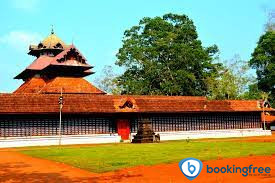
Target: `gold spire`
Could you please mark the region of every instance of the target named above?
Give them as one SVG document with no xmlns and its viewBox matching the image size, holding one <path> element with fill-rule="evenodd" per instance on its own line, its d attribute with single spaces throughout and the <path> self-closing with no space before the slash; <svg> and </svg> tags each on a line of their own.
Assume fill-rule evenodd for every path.
<svg viewBox="0 0 275 183">
<path fill-rule="evenodd" d="M 53 26 L 52 25 L 51 34 L 42 41 L 43 46 L 45 46 L 47 48 L 52 48 L 58 44 L 59 43 L 61 44 L 63 48 L 67 46 L 66 45 L 54 32 Z"/>
</svg>

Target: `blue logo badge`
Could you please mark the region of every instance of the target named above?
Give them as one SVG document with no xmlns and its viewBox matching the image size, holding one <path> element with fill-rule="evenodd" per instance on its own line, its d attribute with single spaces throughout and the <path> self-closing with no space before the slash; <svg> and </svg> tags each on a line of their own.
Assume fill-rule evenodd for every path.
<svg viewBox="0 0 275 183">
<path fill-rule="evenodd" d="M 190 180 L 192 180 L 196 178 L 200 173 L 202 169 L 202 165 L 203 166 L 201 161 L 197 159 L 193 158 L 186 158 L 184 159 L 179 162 L 179 166 L 181 171 L 186 177 L 187 178 Z"/>
</svg>

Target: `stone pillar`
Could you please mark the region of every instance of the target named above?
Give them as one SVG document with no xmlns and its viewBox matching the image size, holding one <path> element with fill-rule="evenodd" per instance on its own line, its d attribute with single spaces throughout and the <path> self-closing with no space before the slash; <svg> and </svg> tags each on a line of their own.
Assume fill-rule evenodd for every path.
<svg viewBox="0 0 275 183">
<path fill-rule="evenodd" d="M 132 143 L 153 143 L 155 140 L 155 134 L 152 129 L 151 127 L 151 123 L 149 119 L 145 118 L 141 120 L 138 125 L 139 127 L 138 126 L 138 131 L 136 135 L 134 135 L 134 137 L 132 141 Z"/>
</svg>

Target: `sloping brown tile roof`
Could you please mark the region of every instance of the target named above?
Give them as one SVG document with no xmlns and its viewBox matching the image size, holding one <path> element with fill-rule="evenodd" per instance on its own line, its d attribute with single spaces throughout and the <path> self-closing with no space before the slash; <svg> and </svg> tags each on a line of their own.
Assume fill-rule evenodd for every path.
<svg viewBox="0 0 275 183">
<path fill-rule="evenodd" d="M 259 106 L 258 101 L 232 100 L 191 100 L 193 99 L 185 100 L 181 100 L 161 99 L 157 99 L 143 98 L 141 99 L 136 99 L 137 105 L 143 107 L 139 107 L 141 112 L 154 112 L 159 110 L 161 111 L 182 112 L 182 111 L 187 112 L 224 112 L 245 111 L 257 111 L 261 110 Z"/>
<path fill-rule="evenodd" d="M 55 57 L 51 57 L 49 56 L 43 55 L 39 57 L 30 64 L 25 70 L 42 70 L 49 66 L 50 65 L 63 65 L 78 66 L 91 68 L 93 67 L 86 63 L 77 63 L 77 61 L 73 60 L 69 60 L 61 63 L 57 61 L 60 59 L 64 57 L 71 49 L 75 49 L 79 54 L 82 58 L 83 59 L 86 61 L 85 57 L 73 46 L 75 45 L 70 45 L 70 46 L 60 53 Z"/>
<path fill-rule="evenodd" d="M 15 77 L 15 79 L 19 79 L 26 78 L 27 76 L 31 77 L 32 75 L 31 73 L 42 71 L 50 67 L 51 66 L 60 66 L 78 68 L 82 68 L 82 69 L 84 73 L 87 69 L 88 71 L 85 73 L 94 73 L 89 70 L 94 67 L 88 64 L 86 59 L 74 45 L 68 45 L 68 47 L 60 53 L 54 57 L 44 55 L 40 56 L 31 63 L 28 67 Z M 72 49 L 78 53 L 78 57 L 80 58 L 82 62 L 75 60 L 66 60 L 61 62 L 58 60 L 62 59 L 66 58 L 65 57 Z"/>
<path fill-rule="evenodd" d="M 55 57 L 51 57 L 43 55 L 39 57 L 30 64 L 26 69 L 31 70 L 42 70 L 48 66 L 54 58 Z"/>
<path fill-rule="evenodd" d="M 63 113 L 174 113 L 197 112 L 249 112 L 256 111 L 261 112 L 262 110 L 259 106 L 258 101 L 231 100 L 217 101 L 211 101 L 201 97 L 189 97 L 179 96 L 175 97 L 159 96 L 121 96 L 105 95 L 73 94 L 64 94 L 64 102 Z M 47 113 L 58 113 L 59 109 L 58 103 L 58 99 L 60 95 L 56 94 L 0 94 L 0 113 L 9 114 L 28 113 L 32 114 Z M 123 103 L 129 100 L 134 104 L 132 108 L 122 107 L 119 106 L 124 106 Z M 275 109 L 268 109 L 273 111 Z"/>
<path fill-rule="evenodd" d="M 30 65 L 14 78 L 15 79 L 21 79 L 27 77 L 25 76 L 35 75 L 37 72 L 42 70 L 49 66 L 54 57 L 44 56 L 45 55 L 41 56 L 33 61 Z"/>
<path fill-rule="evenodd" d="M 77 94 L 75 93 L 82 94 L 104 94 L 106 93 L 100 90 L 84 79 L 82 78 L 61 77 L 57 77 L 51 80 L 45 80 L 41 78 L 37 78 L 35 77 L 31 79 L 22 84 L 14 93 L 17 94 L 37 94 L 48 93 L 46 94 L 55 93 L 61 93 L 61 87 L 64 93 L 70 94 L 68 93 Z"/>
<path fill-rule="evenodd" d="M 69 45 L 65 50 L 60 53 L 61 54 L 56 55 L 55 59 L 58 61 L 63 58 L 63 60 L 66 55 L 67 55 L 69 51 L 73 50 L 78 53 L 78 57 L 79 55 L 80 57 L 85 63 L 87 60 L 77 48 L 73 45 Z"/>
<path fill-rule="evenodd" d="M 24 82 L 16 91 L 14 91 L 15 94 L 22 93 L 40 93 L 41 89 L 46 86 L 46 83 L 44 79 L 40 78 L 39 78 L 34 77 L 29 80 Z"/>
<path fill-rule="evenodd" d="M 265 117 L 264 117 L 266 122 L 271 123 L 275 122 L 275 116 L 273 115 L 265 115 Z"/>
<path fill-rule="evenodd" d="M 40 93 L 60 93 L 62 87 L 63 92 L 66 93 L 78 93 L 97 94 L 104 94 L 106 93 L 100 90 L 84 79 L 83 78 L 57 77 L 52 80 L 48 81 L 46 86 L 42 89 Z"/>
</svg>

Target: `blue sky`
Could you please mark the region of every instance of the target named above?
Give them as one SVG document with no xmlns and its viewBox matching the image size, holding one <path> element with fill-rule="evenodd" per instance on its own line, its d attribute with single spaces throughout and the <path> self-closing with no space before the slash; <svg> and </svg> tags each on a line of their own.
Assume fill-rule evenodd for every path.
<svg viewBox="0 0 275 183">
<path fill-rule="evenodd" d="M 29 44 L 33 43 L 37 43 L 49 34 L 51 26 L 53 23 L 56 34 L 67 43 L 73 42 L 87 58 L 90 64 L 95 66 L 94 70 L 96 74 L 88 77 L 87 80 L 92 81 L 99 76 L 104 65 L 113 65 L 116 59 L 115 55 L 120 47 L 124 31 L 134 25 L 137 25 L 140 19 L 144 17 L 150 17 L 161 16 L 168 13 L 186 14 L 193 20 L 197 28 L 199 36 L 205 46 L 217 44 L 221 52 L 220 57 L 224 61 L 232 58 L 237 54 L 244 60 L 248 60 L 254 48 L 259 37 L 264 32 L 264 25 L 267 20 L 267 11 L 275 8 L 275 0 L 232 0 L 228 1 L 214 0 L 142 0 L 135 1 L 123 0 L 57 0 L 0 0 L 0 15 L 1 19 L 0 38 L 1 65 L 0 68 L 0 92 L 11 92 L 17 88 L 23 81 L 12 79 L 34 60 L 34 57 L 28 56 L 27 53 Z"/>
</svg>

